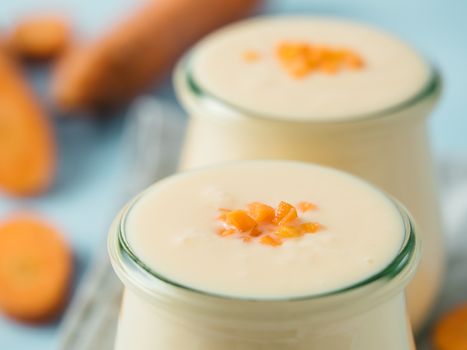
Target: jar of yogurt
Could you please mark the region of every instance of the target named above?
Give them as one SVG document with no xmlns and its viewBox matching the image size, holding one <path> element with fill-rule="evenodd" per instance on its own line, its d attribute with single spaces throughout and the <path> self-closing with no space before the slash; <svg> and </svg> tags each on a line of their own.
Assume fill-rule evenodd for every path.
<svg viewBox="0 0 467 350">
<path fill-rule="evenodd" d="M 340 19 L 313 17 L 266 17 L 239 22 L 216 32 L 200 42 L 179 64 L 174 77 L 178 97 L 191 116 L 180 167 L 185 169 L 228 160 L 245 159 L 287 159 L 313 162 L 341 169 L 359 176 L 384 189 L 408 207 L 421 227 L 425 249 L 419 271 L 408 289 L 408 309 L 414 328 L 418 329 L 427 315 L 439 290 L 444 266 L 444 249 L 439 214 L 435 178 L 426 123 L 426 119 L 438 99 L 441 87 L 440 78 L 435 69 L 412 48 L 389 34 L 368 26 Z"/>
<path fill-rule="evenodd" d="M 187 350 L 298 350 L 315 349 L 338 350 L 415 350 L 405 307 L 404 288 L 415 272 L 420 254 L 420 242 L 407 213 L 394 201 L 366 182 L 340 171 L 311 164 L 283 161 L 247 161 L 215 166 L 176 175 L 155 184 L 126 206 L 114 222 L 109 234 L 109 252 L 114 269 L 125 286 L 115 349 L 162 350 L 182 349 Z"/>
</svg>

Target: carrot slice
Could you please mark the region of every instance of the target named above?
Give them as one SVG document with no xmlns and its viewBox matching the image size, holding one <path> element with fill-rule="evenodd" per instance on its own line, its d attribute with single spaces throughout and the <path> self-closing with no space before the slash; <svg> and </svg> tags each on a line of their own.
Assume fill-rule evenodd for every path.
<svg viewBox="0 0 467 350">
<path fill-rule="evenodd" d="M 52 128 L 32 93 L 12 62 L 4 55 L 0 54 L 0 188 L 13 195 L 27 195 L 36 194 L 45 190 L 51 185 L 55 171 L 55 145 Z"/>
<path fill-rule="evenodd" d="M 435 328 L 433 340 L 437 350 L 462 350 L 467 349 L 467 304 L 458 307 L 449 312 L 443 317 L 440 319 Z"/>
<path fill-rule="evenodd" d="M 11 218 L 0 224 L 0 308 L 4 313 L 17 320 L 29 322 L 40 322 L 49 320 L 58 314 L 64 306 L 72 273 L 72 259 L 70 250 L 56 230 L 42 221 L 29 215 L 22 214 Z"/>
<path fill-rule="evenodd" d="M 8 43 L 9 49 L 15 54 L 20 57 L 28 59 L 39 60 L 51 59 L 56 57 L 65 50 L 69 43 L 69 36 L 70 32 L 68 23 L 65 19 L 55 16 L 44 16 L 25 19 L 16 26 L 11 34 Z"/>
</svg>

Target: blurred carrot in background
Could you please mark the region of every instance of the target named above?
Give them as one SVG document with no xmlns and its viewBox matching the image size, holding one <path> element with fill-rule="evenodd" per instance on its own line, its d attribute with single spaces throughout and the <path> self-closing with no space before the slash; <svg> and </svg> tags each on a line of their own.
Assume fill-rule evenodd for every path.
<svg viewBox="0 0 467 350">
<path fill-rule="evenodd" d="M 70 29 L 67 21 L 63 18 L 55 16 L 40 16 L 25 19 L 17 24 L 8 37 L 7 43 L 8 49 L 12 53 L 17 57 L 32 60 L 46 60 L 54 58 L 61 54 L 69 44 L 70 38 Z"/>
<path fill-rule="evenodd" d="M 151 0 L 124 22 L 112 29 L 99 40 L 89 44 L 80 45 L 66 55 L 55 72 L 52 91 L 57 104 L 62 110 L 69 111 L 114 106 L 127 101 L 147 88 L 156 80 L 161 78 L 188 47 L 205 34 L 227 23 L 243 17 L 259 4 L 260 0 Z"/>
<path fill-rule="evenodd" d="M 0 223 L 0 310 L 16 320 L 30 322 L 41 322 L 49 320 L 57 316 L 65 304 L 72 275 L 72 254 L 66 243 L 55 229 L 48 224 L 30 215 L 21 214 Z"/>
<path fill-rule="evenodd" d="M 55 141 L 52 128 L 39 103 L 13 62 L 4 54 L 0 51 L 0 189 L 10 194 L 23 196 L 37 194 L 49 188 L 54 178 L 55 172 L 55 160 L 56 156 Z"/>
</svg>

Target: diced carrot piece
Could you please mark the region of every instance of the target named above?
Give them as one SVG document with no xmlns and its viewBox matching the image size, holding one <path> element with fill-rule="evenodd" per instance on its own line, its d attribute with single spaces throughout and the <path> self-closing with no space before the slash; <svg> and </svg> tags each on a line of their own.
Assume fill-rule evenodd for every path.
<svg viewBox="0 0 467 350">
<path fill-rule="evenodd" d="M 283 238 L 294 238 L 302 236 L 303 234 L 299 228 L 291 226 L 280 226 L 276 232 L 275 233 L 279 236 Z"/>
<path fill-rule="evenodd" d="M 335 74 L 344 68 L 358 69 L 363 67 L 364 63 L 361 57 L 357 54 L 350 50 L 336 49 L 327 46 L 313 45 L 305 43 L 294 43 L 286 42 L 278 45 L 277 50 L 277 55 L 283 67 L 292 77 L 301 78 L 315 71 L 321 71 L 328 74 Z"/>
<path fill-rule="evenodd" d="M 255 227 L 250 231 L 249 235 L 253 237 L 257 237 L 261 235 L 262 233 L 262 232 L 257 226 Z"/>
<path fill-rule="evenodd" d="M 258 202 L 253 202 L 248 205 L 248 207 L 249 215 L 259 224 L 265 223 L 269 223 L 273 220 L 275 215 L 275 211 L 272 207 L 262 203 Z"/>
<path fill-rule="evenodd" d="M 253 239 L 252 237 L 248 236 L 244 236 L 243 238 L 243 242 L 248 243 L 250 243 Z"/>
<path fill-rule="evenodd" d="M 321 227 L 319 223 L 309 222 L 308 222 L 300 225 L 299 228 L 302 233 L 316 233 L 320 228 Z"/>
<path fill-rule="evenodd" d="M 350 52 L 348 52 L 346 57 L 345 58 L 345 64 L 346 62 L 348 66 L 354 69 L 360 69 L 364 67 L 365 63 L 361 57 L 354 53 Z"/>
<path fill-rule="evenodd" d="M 4 313 L 17 320 L 31 322 L 39 322 L 46 321 L 57 316 L 65 304 L 72 275 L 72 255 L 68 246 L 56 230 L 40 220 L 31 216 L 21 215 L 2 222 L 0 226 L 0 308 Z"/>
<path fill-rule="evenodd" d="M 282 43 L 278 46 L 277 50 L 277 54 L 279 58 L 284 62 L 282 63 L 286 63 L 291 60 L 301 56 L 304 52 L 303 47 L 302 45 L 298 45 L 287 43 Z"/>
<path fill-rule="evenodd" d="M 326 61 L 322 63 L 321 67 L 324 72 L 328 74 L 333 75 L 337 73 L 339 69 L 337 63 L 329 61 Z"/>
<path fill-rule="evenodd" d="M 291 62 L 287 65 L 287 68 L 289 72 L 289 74 L 296 78 L 301 78 L 305 76 L 310 73 L 311 70 L 306 60 L 307 59 L 298 59 Z"/>
<path fill-rule="evenodd" d="M 243 210 L 236 210 L 229 212 L 226 216 L 226 220 L 227 224 L 231 225 L 238 229 L 241 232 L 247 232 L 253 230 L 256 226 L 257 225 L 256 221 L 252 218 Z"/>
<path fill-rule="evenodd" d="M 218 234 L 222 237 L 226 237 L 234 234 L 235 232 L 235 230 L 230 228 L 230 229 L 225 228 L 221 228 L 218 232 Z"/>
<path fill-rule="evenodd" d="M 297 207 L 298 207 L 299 210 L 304 213 L 308 211 L 317 209 L 317 206 L 314 204 L 310 202 L 304 201 L 300 202 L 299 202 Z"/>
<path fill-rule="evenodd" d="M 274 237 L 270 235 L 266 235 L 266 236 L 261 237 L 260 242 L 261 243 L 265 245 L 275 246 L 279 246 L 282 245 L 282 241 L 278 238 Z"/>
<path fill-rule="evenodd" d="M 295 207 L 288 203 L 283 201 L 281 201 L 278 206 L 275 212 L 275 217 L 273 221 L 275 224 L 280 225 L 285 225 L 293 221 L 298 217 L 297 212 Z"/>
</svg>

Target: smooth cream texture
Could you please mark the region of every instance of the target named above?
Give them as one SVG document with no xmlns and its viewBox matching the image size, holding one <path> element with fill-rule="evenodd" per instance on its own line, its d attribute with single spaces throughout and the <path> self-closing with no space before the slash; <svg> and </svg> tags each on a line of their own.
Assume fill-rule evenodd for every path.
<svg viewBox="0 0 467 350">
<path fill-rule="evenodd" d="M 360 117 L 398 105 L 416 95 L 426 84 L 429 77 L 429 67 L 413 49 L 391 35 L 368 26 L 352 22 L 329 18 L 289 17 L 267 17 L 240 22 L 218 31 L 204 39 L 193 51 L 189 66 L 195 82 L 205 91 L 228 103 L 251 113 L 275 119 L 316 120 L 330 120 Z M 298 79 L 291 76 L 282 68 L 276 53 L 277 46 L 283 42 L 303 42 L 316 45 L 326 45 L 336 49 L 347 48 L 359 54 L 365 62 L 365 67 L 360 70 L 347 69 L 333 75 L 317 72 Z M 243 56 L 248 50 L 258 53 L 259 59 L 250 63 Z"/>
<path fill-rule="evenodd" d="M 176 283 L 211 293 L 248 298 L 285 298 L 323 293 L 347 287 L 365 279 L 384 269 L 398 253 L 405 235 L 399 211 L 389 199 L 362 181 L 343 173 L 318 166 L 295 163 L 265 161 L 261 162 L 247 162 L 195 171 L 163 181 L 148 190 L 131 208 L 125 222 L 125 231 L 130 245 L 137 256 L 159 275 Z M 293 203 L 305 200 L 318 204 L 319 210 L 304 213 L 305 221 L 316 221 L 324 225 L 325 229 L 315 234 L 287 240 L 281 247 L 264 246 L 258 242 L 246 243 L 235 237 L 223 238 L 216 234 L 218 208 L 246 208 L 247 204 L 258 201 L 275 206 L 282 200 Z"/>
</svg>

